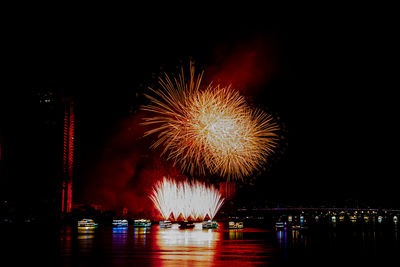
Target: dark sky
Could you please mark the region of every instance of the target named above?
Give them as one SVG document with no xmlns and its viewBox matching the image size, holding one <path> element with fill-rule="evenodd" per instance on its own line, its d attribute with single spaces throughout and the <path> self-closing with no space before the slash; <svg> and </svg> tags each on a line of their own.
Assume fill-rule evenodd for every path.
<svg viewBox="0 0 400 267">
<path fill-rule="evenodd" d="M 49 17 L 35 16 L 22 19 L 14 17 L 7 21 L 2 53 L 2 64 L 5 68 L 6 85 L 1 89 L 2 116 L 10 122 L 18 111 L 26 109 L 18 100 L 30 94 L 32 88 L 51 88 L 74 96 L 78 104 L 79 168 L 82 178 L 90 171 L 121 119 L 129 117 L 129 110 L 142 102 L 135 96 L 155 81 L 154 76 L 162 69 L 170 70 L 191 58 L 200 66 L 218 71 L 226 60 L 254 46 L 264 45 L 268 60 L 259 65 L 265 68 L 265 77 L 258 75 L 259 81 L 251 84 L 243 91 L 252 103 L 265 109 L 277 116 L 284 129 L 284 145 L 268 171 L 258 178 L 252 192 L 260 199 L 286 200 L 302 202 L 331 199 L 364 199 L 387 205 L 399 204 L 392 195 L 397 192 L 393 182 L 399 177 L 395 167 L 396 159 L 391 152 L 396 151 L 395 128 L 396 121 L 394 87 L 390 82 L 395 73 L 397 56 L 394 27 L 390 18 L 379 12 L 369 13 L 354 10 L 336 12 L 288 11 L 278 13 L 273 10 L 230 14 L 213 14 L 205 13 L 193 15 L 151 14 L 138 17 L 138 10 L 129 15 L 84 15 L 60 18 L 55 14 Z M 263 68 L 256 70 L 263 73 Z"/>
</svg>

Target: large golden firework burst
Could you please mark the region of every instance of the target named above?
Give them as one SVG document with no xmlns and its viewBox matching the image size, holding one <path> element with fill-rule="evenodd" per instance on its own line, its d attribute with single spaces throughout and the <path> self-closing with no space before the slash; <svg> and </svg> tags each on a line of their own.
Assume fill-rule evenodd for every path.
<svg viewBox="0 0 400 267">
<path fill-rule="evenodd" d="M 211 173 L 230 179 L 240 179 L 250 175 L 264 164 L 277 145 L 277 135 L 278 125 L 274 122 L 272 117 L 261 110 L 251 108 L 246 102 L 245 98 L 237 91 L 229 87 L 214 86 L 210 84 L 204 88 L 201 87 L 203 72 L 196 75 L 194 67 L 191 63 L 189 77 L 187 81 L 183 68 L 177 77 L 171 77 L 167 74 L 159 78 L 160 89 L 149 88 L 154 95 L 145 94 L 152 103 L 141 108 L 154 114 L 154 116 L 145 119 L 144 125 L 154 125 L 154 128 L 146 132 L 145 136 L 158 132 L 158 139 L 153 143 L 152 148 L 163 145 L 163 152 L 167 157 L 180 165 L 183 170 L 192 173 L 206 174 L 207 170 Z"/>
</svg>

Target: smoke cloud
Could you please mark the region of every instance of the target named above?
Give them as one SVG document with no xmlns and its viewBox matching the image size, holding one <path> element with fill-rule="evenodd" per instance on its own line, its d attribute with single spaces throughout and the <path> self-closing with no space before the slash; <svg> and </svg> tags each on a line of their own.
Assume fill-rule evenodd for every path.
<svg viewBox="0 0 400 267">
<path fill-rule="evenodd" d="M 224 86 L 230 84 L 235 88 L 239 90 L 244 94 L 249 95 L 253 95 L 270 81 L 272 77 L 278 72 L 277 55 L 278 50 L 275 41 L 264 36 L 257 36 L 241 41 L 237 41 L 233 44 L 229 43 L 221 44 L 214 50 L 214 54 L 210 65 L 206 70 L 206 78 L 207 82 L 213 81 L 214 84 L 220 84 Z"/>
<path fill-rule="evenodd" d="M 88 203 L 102 204 L 104 210 L 116 210 L 117 214 L 121 212 L 123 208 L 128 208 L 129 216 L 143 216 L 158 217 L 159 215 L 149 198 L 149 195 L 155 182 L 165 176 L 179 176 L 179 171 L 168 162 L 163 161 L 158 150 L 150 150 L 151 137 L 142 138 L 146 127 L 139 125 L 142 121 L 143 114 L 139 113 L 136 115 L 121 121 L 115 135 L 110 140 L 106 145 L 102 156 L 100 160 L 94 168 L 89 177 L 90 182 L 85 189 L 85 198 Z"/>
</svg>

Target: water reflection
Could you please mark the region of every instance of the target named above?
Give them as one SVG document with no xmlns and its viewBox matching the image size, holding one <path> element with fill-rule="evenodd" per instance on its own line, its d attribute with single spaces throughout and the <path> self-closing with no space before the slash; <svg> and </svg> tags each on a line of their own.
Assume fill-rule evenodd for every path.
<svg viewBox="0 0 400 267">
<path fill-rule="evenodd" d="M 277 238 L 278 244 L 280 248 L 286 248 L 287 242 L 287 231 L 285 230 L 280 230 L 275 234 L 277 234 Z"/>
<path fill-rule="evenodd" d="M 72 230 L 71 226 L 66 226 L 66 227 L 61 229 L 61 234 L 60 238 L 62 242 L 70 243 L 72 238 Z"/>
<path fill-rule="evenodd" d="M 351 262 L 353 266 L 362 266 L 364 261 L 368 263 L 372 259 L 378 258 L 382 261 L 396 257 L 397 253 L 393 252 L 400 248 L 398 240 L 398 233 L 396 227 L 392 227 L 386 228 L 373 225 L 369 227 L 360 227 L 350 226 L 346 228 L 332 228 L 314 229 L 310 231 L 294 230 L 288 229 L 276 231 L 276 241 L 282 258 L 291 261 L 303 260 L 309 255 L 315 257 L 311 260 L 322 260 L 333 255 L 341 255 L 335 258 L 339 261 L 344 260 Z M 360 260 L 359 264 L 354 265 L 353 262 L 356 262 Z"/>
<path fill-rule="evenodd" d="M 154 225 L 150 228 L 138 228 L 130 227 L 120 228 L 104 227 L 97 229 L 69 227 L 63 228 L 60 235 L 61 255 L 65 266 L 135 266 L 222 266 L 230 265 L 235 266 L 243 266 L 264 265 L 269 262 L 278 260 L 294 262 L 300 261 L 323 260 L 327 258 L 350 259 L 374 257 L 381 259 L 395 255 L 399 248 L 397 227 L 386 230 L 382 227 L 361 228 L 357 227 L 343 229 L 339 227 L 322 229 L 269 231 L 255 228 L 235 229 L 228 229 L 220 224 L 217 229 L 202 230 L 198 225 L 193 229 L 180 230 L 177 224 L 173 224 L 171 229 L 160 229 L 158 225 Z"/>
<path fill-rule="evenodd" d="M 95 231 L 94 227 L 78 227 L 78 232 L 77 230 L 78 236 L 77 234 L 78 243 L 81 248 L 81 251 L 86 252 L 90 252 L 93 248 L 94 243 L 94 239 L 95 235 L 94 236 Z"/>
<path fill-rule="evenodd" d="M 243 240 L 243 230 L 241 229 L 229 229 L 229 240 Z"/>
<path fill-rule="evenodd" d="M 156 243 L 160 251 L 159 259 L 162 261 L 162 266 L 176 266 L 178 265 L 203 266 L 213 261 L 215 254 L 216 243 L 220 240 L 220 233 L 214 230 L 209 229 L 207 230 L 201 230 L 196 224 L 195 229 L 189 229 L 181 230 L 174 227 L 170 229 L 158 229 L 158 232 L 156 236 Z"/>
<path fill-rule="evenodd" d="M 77 238 L 80 239 L 90 239 L 94 238 L 95 228 L 93 227 L 78 227 L 78 234 Z"/>
<path fill-rule="evenodd" d="M 116 247 L 125 246 L 127 242 L 128 238 L 128 227 L 113 227 L 112 232 L 112 243 L 114 247 Z"/>
<path fill-rule="evenodd" d="M 66 226 L 66 227 L 61 229 L 61 233 L 60 237 L 61 243 L 61 247 L 65 249 L 63 251 L 62 253 L 66 256 L 71 256 L 72 250 L 72 227 L 70 226 Z"/>
<path fill-rule="evenodd" d="M 114 236 L 119 236 L 117 235 L 123 236 L 127 236 L 128 232 L 128 227 L 113 227 L 112 234 L 113 232 Z"/>
<path fill-rule="evenodd" d="M 164 248 L 170 246 L 178 246 L 182 245 L 187 246 L 203 247 L 207 247 L 211 248 L 215 245 L 215 241 L 219 239 L 219 233 L 210 229 L 206 230 L 201 230 L 201 228 L 196 227 L 192 230 L 190 229 L 183 230 L 171 228 L 172 229 L 159 229 L 157 239 L 159 245 Z"/>
<path fill-rule="evenodd" d="M 144 247 L 146 246 L 146 237 L 149 233 L 150 235 L 151 228 L 145 227 L 141 227 L 137 228 L 133 228 L 134 243 L 137 247 L 137 245 Z"/>
</svg>

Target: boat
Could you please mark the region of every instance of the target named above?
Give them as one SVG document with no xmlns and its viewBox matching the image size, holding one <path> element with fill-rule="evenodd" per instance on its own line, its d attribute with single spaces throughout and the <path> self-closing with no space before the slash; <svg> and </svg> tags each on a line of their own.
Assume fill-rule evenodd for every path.
<svg viewBox="0 0 400 267">
<path fill-rule="evenodd" d="M 144 219 L 140 219 L 138 220 L 134 220 L 134 227 L 151 227 L 151 221 L 149 220 Z"/>
<path fill-rule="evenodd" d="M 128 227 L 128 220 L 124 219 L 125 220 L 121 220 L 117 219 L 118 220 L 113 220 L 112 224 L 114 228 L 115 227 Z"/>
<path fill-rule="evenodd" d="M 178 223 L 180 224 L 179 228 L 182 229 L 191 229 L 195 227 L 194 223 L 192 222 L 185 221 L 183 222 Z"/>
<path fill-rule="evenodd" d="M 77 226 L 80 227 L 97 227 L 98 224 L 93 221 L 95 220 L 91 219 L 83 219 L 79 221 L 78 220 Z"/>
<path fill-rule="evenodd" d="M 243 229 L 243 222 L 238 222 L 230 221 L 228 224 L 228 228 L 231 229 Z"/>
<path fill-rule="evenodd" d="M 160 228 L 171 228 L 172 226 L 172 225 L 171 221 L 161 221 L 159 222 Z"/>
<path fill-rule="evenodd" d="M 216 229 L 218 227 L 218 223 L 215 221 L 207 220 L 209 221 L 206 221 L 202 222 L 202 228 L 205 229 Z"/>
<path fill-rule="evenodd" d="M 284 222 L 276 222 L 275 224 L 275 228 L 278 229 L 282 229 L 286 227 L 286 223 Z"/>
</svg>

